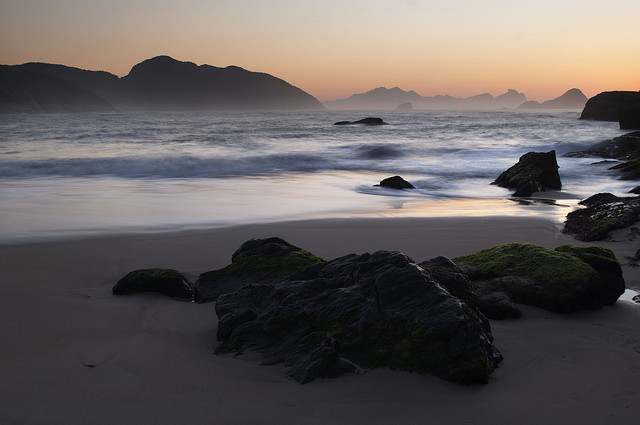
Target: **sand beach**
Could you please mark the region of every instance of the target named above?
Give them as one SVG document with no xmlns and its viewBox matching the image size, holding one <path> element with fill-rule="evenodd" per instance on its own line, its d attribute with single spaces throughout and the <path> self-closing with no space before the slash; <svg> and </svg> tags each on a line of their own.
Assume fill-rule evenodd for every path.
<svg viewBox="0 0 640 425">
<path fill-rule="evenodd" d="M 286 377 L 281 366 L 261 366 L 258 356 L 250 353 L 235 357 L 214 355 L 216 323 L 214 305 L 179 302 L 153 293 L 118 298 L 110 293 L 114 283 L 130 270 L 148 267 L 176 268 L 193 280 L 198 274 L 227 265 L 234 250 L 250 238 L 277 236 L 328 259 L 351 253 L 399 249 L 419 262 L 440 255 L 454 257 L 506 242 L 531 242 L 550 248 L 566 243 L 583 244 L 561 233 L 561 223 L 537 217 L 438 217 L 430 218 L 366 218 L 306 220 L 162 233 L 130 234 L 0 246 L 1 279 L 0 422 L 4 424 L 179 424 L 456 424 L 633 424 L 640 415 L 640 306 L 626 300 L 600 310 L 561 315 L 523 306 L 524 318 L 491 322 L 496 345 L 506 357 L 486 385 L 461 386 L 433 377 L 388 370 L 375 370 L 364 375 L 321 380 L 302 385 Z M 597 243 L 613 250 L 622 264 L 637 248 L 637 243 L 621 234 L 618 242 Z M 623 266 L 627 286 L 639 286 L 639 269 Z"/>
</svg>

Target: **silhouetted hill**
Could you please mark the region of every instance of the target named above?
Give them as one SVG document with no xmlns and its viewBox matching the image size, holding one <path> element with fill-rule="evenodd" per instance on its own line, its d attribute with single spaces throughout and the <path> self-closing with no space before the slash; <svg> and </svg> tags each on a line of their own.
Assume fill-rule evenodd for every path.
<svg viewBox="0 0 640 425">
<path fill-rule="evenodd" d="M 48 74 L 19 67 L 0 65 L 0 113 L 17 113 L 21 112 L 32 113 L 85 112 L 109 112 L 115 109 L 104 99 L 83 87 Z"/>
<path fill-rule="evenodd" d="M 323 108 L 322 104 L 309 94 L 283 80 L 268 74 L 248 71 L 236 66 L 221 68 L 208 65 L 198 66 L 190 62 L 181 62 L 166 56 L 159 56 L 135 65 L 129 74 L 121 79 L 128 104 L 147 109 L 319 109 Z"/>
<path fill-rule="evenodd" d="M 265 73 L 252 72 L 233 66 L 223 68 L 178 61 L 167 56 L 159 56 L 135 65 L 127 76 L 121 78 L 103 71 L 91 71 L 60 65 L 33 62 L 20 65 L 5 67 L 19 73 L 28 73 L 29 84 L 49 93 L 45 104 L 50 105 L 55 101 L 55 94 L 67 100 L 75 97 L 76 101 L 73 111 L 81 110 L 79 94 L 63 93 L 63 88 L 75 87 L 91 93 L 97 98 L 101 97 L 116 108 L 122 110 L 187 110 L 208 109 L 231 110 L 301 110 L 322 109 L 322 104 L 314 97 L 281 79 Z M 0 106 L 1 110 L 9 111 L 17 109 L 34 112 L 38 111 L 28 96 L 15 94 L 23 92 L 26 81 L 14 78 L 3 77 L 0 85 L 6 93 L 4 97 L 12 102 L 12 108 Z M 95 110 L 95 98 L 87 106 L 86 110 Z M 49 108 L 42 108 L 41 112 L 48 112 Z M 18 107 L 21 101 L 24 106 Z M 53 88 L 47 89 L 48 84 Z"/>
<path fill-rule="evenodd" d="M 582 109 L 585 105 L 587 101 L 587 98 L 577 87 L 569 90 L 557 98 L 540 103 L 535 101 L 529 101 L 522 104 L 517 108 L 521 109 Z"/>
<path fill-rule="evenodd" d="M 505 93 L 495 98 L 487 93 L 465 98 L 457 98 L 447 95 L 438 95 L 431 97 L 424 97 L 413 91 L 404 91 L 397 87 L 390 89 L 380 87 L 365 93 L 355 94 L 345 99 L 323 102 L 327 107 L 333 109 L 388 110 L 396 109 L 400 104 L 411 103 L 414 109 L 493 109 L 514 108 L 526 101 L 526 96 L 518 91 L 510 89 Z"/>
</svg>

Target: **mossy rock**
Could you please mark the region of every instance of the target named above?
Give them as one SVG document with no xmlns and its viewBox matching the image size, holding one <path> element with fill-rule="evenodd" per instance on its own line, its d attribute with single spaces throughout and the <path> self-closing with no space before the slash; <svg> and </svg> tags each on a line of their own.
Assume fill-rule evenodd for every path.
<svg viewBox="0 0 640 425">
<path fill-rule="evenodd" d="M 196 289 L 196 298 L 198 302 L 206 302 L 215 301 L 221 294 L 231 292 L 246 284 L 257 282 L 264 283 L 274 283 L 285 278 L 302 274 L 325 263 L 323 259 L 306 250 L 297 247 L 277 237 L 262 239 L 252 239 L 244 243 L 232 256 L 232 262 L 224 268 L 203 273 L 198 278 L 195 285 Z"/>
<path fill-rule="evenodd" d="M 640 197 L 620 197 L 607 193 L 602 193 L 594 195 L 580 202 L 581 205 L 585 205 L 587 207 L 570 212 L 567 216 L 563 231 L 565 233 L 574 234 L 577 239 L 584 241 L 588 241 L 601 240 L 606 238 L 609 232 L 630 226 L 636 222 L 640 213 Z"/>
<path fill-rule="evenodd" d="M 191 301 L 194 297 L 194 289 L 192 284 L 181 274 L 175 270 L 171 269 L 164 269 L 155 268 L 151 269 L 141 269 L 130 272 L 118 281 L 111 290 L 114 295 L 124 295 L 139 292 L 156 292 L 179 299 Z"/>
<path fill-rule="evenodd" d="M 532 244 L 509 243 L 454 259 L 455 263 L 464 271 L 474 284 L 480 296 L 495 292 L 505 292 L 515 302 L 536 306 L 552 311 L 567 312 L 585 309 L 596 309 L 608 304 L 612 304 L 624 290 L 624 282 L 618 262 L 610 251 L 595 247 L 584 248 L 568 246 L 563 246 L 556 250 L 551 250 Z"/>
</svg>

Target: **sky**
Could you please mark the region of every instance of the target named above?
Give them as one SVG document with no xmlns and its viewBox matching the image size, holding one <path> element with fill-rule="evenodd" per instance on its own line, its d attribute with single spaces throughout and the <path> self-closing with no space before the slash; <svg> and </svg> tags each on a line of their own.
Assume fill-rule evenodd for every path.
<svg viewBox="0 0 640 425">
<path fill-rule="evenodd" d="M 230 65 L 274 75 L 310 93 L 322 101 L 343 98 L 379 87 L 399 87 L 428 97 L 442 93 L 462 98 L 486 92 L 496 96 L 512 88 L 525 93 L 528 99 L 542 101 L 555 98 L 574 86 L 590 97 L 607 90 L 640 90 L 640 1 L 634 0 L 197 0 L 0 0 L 0 63 L 13 65 L 33 61 L 56 63 L 92 70 L 104 70 L 124 77 L 136 63 L 158 55 L 168 55 L 179 60 L 224 67 Z"/>
</svg>

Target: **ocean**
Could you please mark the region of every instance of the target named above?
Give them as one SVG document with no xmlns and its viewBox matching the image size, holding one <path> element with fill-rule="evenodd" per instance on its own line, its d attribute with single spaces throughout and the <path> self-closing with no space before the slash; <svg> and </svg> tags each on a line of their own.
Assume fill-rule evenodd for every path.
<svg viewBox="0 0 640 425">
<path fill-rule="evenodd" d="M 313 218 L 364 216 L 546 215 L 560 220 L 582 199 L 602 191 L 623 195 L 630 189 L 628 182 L 619 181 L 609 165 L 592 158 L 566 158 L 561 155 L 622 134 L 617 123 L 579 120 L 579 111 L 358 111 L 324 111 L 306 112 L 150 112 L 96 114 L 0 115 L 0 244 L 121 232 L 155 231 Z M 510 191 L 490 184 L 500 173 L 517 162 L 525 152 L 556 149 L 563 187 L 562 193 L 533 201 L 512 200 Z M 382 179 L 398 174 L 415 185 L 417 190 L 395 191 L 374 186 Z M 333 126 L 336 121 L 361 119 L 370 116 L 382 117 L 388 126 Z"/>
</svg>

